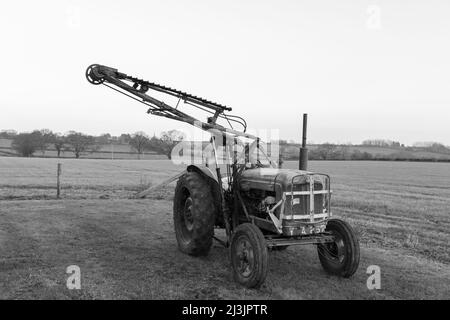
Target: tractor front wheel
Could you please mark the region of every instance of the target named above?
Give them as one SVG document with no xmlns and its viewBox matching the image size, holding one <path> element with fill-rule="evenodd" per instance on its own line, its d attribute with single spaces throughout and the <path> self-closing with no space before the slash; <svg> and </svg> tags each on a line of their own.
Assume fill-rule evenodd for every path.
<svg viewBox="0 0 450 320">
<path fill-rule="evenodd" d="M 359 265 L 360 255 L 360 249 L 358 240 L 351 226 L 345 221 L 338 219 L 330 219 L 327 224 L 326 231 L 331 233 L 335 238 L 334 242 L 318 245 L 318 251 L 319 259 L 325 271 L 331 274 L 347 278 L 353 275 L 356 271 Z"/>
<path fill-rule="evenodd" d="M 251 223 L 243 223 L 236 228 L 232 236 L 230 249 L 231 261 L 235 280 L 242 285 L 249 288 L 257 288 L 263 283 L 267 275 L 268 267 L 268 253 L 266 241 L 260 229 Z"/>
</svg>

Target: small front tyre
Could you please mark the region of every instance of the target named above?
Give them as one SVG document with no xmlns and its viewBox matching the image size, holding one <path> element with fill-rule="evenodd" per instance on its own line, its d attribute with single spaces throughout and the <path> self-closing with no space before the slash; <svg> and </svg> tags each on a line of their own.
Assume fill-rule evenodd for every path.
<svg viewBox="0 0 450 320">
<path fill-rule="evenodd" d="M 360 249 L 358 240 L 351 226 L 345 221 L 338 219 L 330 219 L 327 224 L 326 231 L 332 234 L 335 238 L 334 242 L 318 245 L 318 253 L 321 264 L 325 271 L 331 274 L 347 278 L 353 275 L 356 271 L 359 265 L 360 255 Z"/>
<path fill-rule="evenodd" d="M 237 227 L 232 237 L 230 249 L 231 261 L 235 280 L 242 285 L 248 288 L 258 288 L 264 281 L 267 275 L 268 267 L 268 253 L 266 241 L 260 229 L 251 223 L 243 223 Z"/>
</svg>

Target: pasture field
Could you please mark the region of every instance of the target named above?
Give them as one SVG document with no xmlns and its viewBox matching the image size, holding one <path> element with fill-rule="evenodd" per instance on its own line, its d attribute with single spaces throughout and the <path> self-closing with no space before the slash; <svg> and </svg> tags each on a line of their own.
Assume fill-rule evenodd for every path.
<svg viewBox="0 0 450 320">
<path fill-rule="evenodd" d="M 99 146 L 98 151 L 82 153 L 79 158 L 88 159 L 118 159 L 133 160 L 138 159 L 138 154 L 127 144 L 104 144 Z M 11 147 L 12 140 L 0 138 L 0 156 L 17 156 L 17 152 Z M 147 151 L 140 155 L 140 159 L 151 160 L 162 160 L 167 159 L 167 156 L 151 151 Z M 40 151 L 36 151 L 35 156 L 44 158 L 57 158 L 57 151 L 50 145 L 45 152 Z M 61 158 L 75 158 L 75 154 L 71 151 L 63 150 L 60 155 Z"/>
<path fill-rule="evenodd" d="M 181 299 L 185 298 L 236 299 L 406 299 L 450 298 L 450 163 L 373 162 L 327 161 L 310 163 L 310 170 L 331 174 L 333 194 L 332 201 L 334 215 L 345 219 L 351 223 L 360 237 L 361 247 L 361 265 L 352 279 L 339 279 L 325 274 L 320 265 L 314 247 L 291 247 L 283 252 L 274 252 L 270 254 L 268 279 L 260 290 L 243 289 L 233 282 L 226 249 L 216 243 L 207 258 L 193 258 L 180 253 L 177 249 L 172 220 L 173 184 L 141 200 L 130 199 L 135 192 L 160 182 L 184 169 L 166 160 L 115 160 L 22 158 L 0 157 L 0 298 L 113 299 Z M 68 290 L 64 284 L 68 276 L 65 271 L 68 265 L 79 265 L 82 273 L 82 290 Z M 382 279 L 381 290 L 368 290 L 366 268 L 370 265 L 380 265 Z M 55 199 L 56 165 L 62 162 L 62 200 Z M 285 162 L 284 167 L 296 168 L 295 162 Z M 217 236 L 222 237 L 224 233 L 220 229 Z"/>
</svg>

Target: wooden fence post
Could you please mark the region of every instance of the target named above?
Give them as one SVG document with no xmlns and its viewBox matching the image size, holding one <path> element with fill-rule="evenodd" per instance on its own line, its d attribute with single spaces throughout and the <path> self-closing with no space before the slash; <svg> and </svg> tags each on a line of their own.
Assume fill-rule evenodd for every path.
<svg viewBox="0 0 450 320">
<path fill-rule="evenodd" d="M 61 170 L 62 172 L 61 167 L 62 167 L 61 163 L 58 163 L 57 166 L 57 197 L 59 200 L 60 196 L 60 188 L 61 190 L 60 182 Z"/>
</svg>

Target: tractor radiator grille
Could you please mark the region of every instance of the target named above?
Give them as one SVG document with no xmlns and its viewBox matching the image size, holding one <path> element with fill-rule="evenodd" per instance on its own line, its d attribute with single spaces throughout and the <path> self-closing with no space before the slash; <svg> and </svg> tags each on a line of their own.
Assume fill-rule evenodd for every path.
<svg viewBox="0 0 450 320">
<path fill-rule="evenodd" d="M 310 174 L 308 175 L 299 175 L 292 178 L 291 188 L 284 193 L 285 198 L 284 215 L 283 219 L 299 220 L 310 223 L 320 222 L 328 218 L 330 214 L 330 200 L 331 194 L 329 177 L 321 174 Z"/>
</svg>

